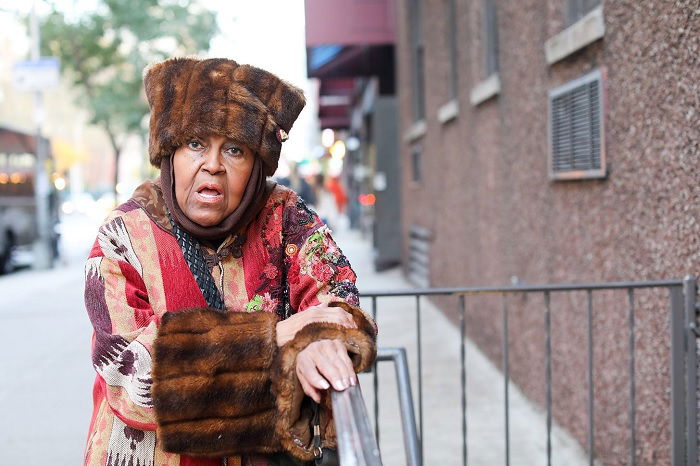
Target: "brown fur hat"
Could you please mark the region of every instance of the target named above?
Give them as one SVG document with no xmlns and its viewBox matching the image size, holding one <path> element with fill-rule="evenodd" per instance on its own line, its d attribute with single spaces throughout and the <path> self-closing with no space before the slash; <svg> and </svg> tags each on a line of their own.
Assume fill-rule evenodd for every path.
<svg viewBox="0 0 700 466">
<path fill-rule="evenodd" d="M 210 135 L 219 135 L 229 138 L 247 146 L 260 156 L 265 165 L 267 176 L 273 175 L 277 167 L 282 143 L 305 104 L 305 99 L 302 91 L 264 70 L 248 65 L 240 65 L 233 60 L 222 59 L 173 58 L 153 65 L 146 69 L 144 77 L 145 90 L 151 111 L 149 142 L 149 155 L 151 164 L 159 168 L 161 160 L 172 155 L 175 149 L 186 143 L 193 137 L 204 138 Z"/>
</svg>

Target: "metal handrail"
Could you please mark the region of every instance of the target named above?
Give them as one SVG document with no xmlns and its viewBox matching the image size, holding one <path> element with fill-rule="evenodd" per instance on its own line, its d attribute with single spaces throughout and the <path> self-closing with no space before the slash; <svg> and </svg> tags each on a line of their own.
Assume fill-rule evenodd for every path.
<svg viewBox="0 0 700 466">
<path fill-rule="evenodd" d="M 367 298 L 378 297 L 425 296 L 475 294 L 533 292 L 542 292 L 600 290 L 606 290 L 636 288 L 651 288 L 683 286 L 685 280 L 677 280 L 633 281 L 626 281 L 603 283 L 575 283 L 553 284 L 516 285 L 508 286 L 479 286 L 463 287 L 411 289 L 403 290 L 377 290 L 363 291 L 362 296 Z"/>
<path fill-rule="evenodd" d="M 340 461 L 343 466 L 382 466 L 381 457 L 376 438 L 373 433 L 359 386 L 353 386 L 341 392 L 332 390 L 331 395 L 338 445 L 338 450 Z M 376 362 L 389 361 L 394 363 L 406 454 L 407 466 L 422 466 L 420 451 L 421 445 L 417 430 L 406 352 L 405 348 L 378 348 Z"/>
<path fill-rule="evenodd" d="M 379 348 L 377 356 L 377 361 L 392 361 L 394 364 L 396 375 L 399 400 L 407 462 L 408 466 L 421 466 L 421 444 L 417 430 L 410 379 L 405 348 Z"/>
<path fill-rule="evenodd" d="M 352 386 L 340 392 L 331 389 L 331 396 L 333 408 L 333 415 L 336 429 L 339 459 L 342 466 L 382 466 L 381 458 L 378 446 L 369 421 L 365 406 L 359 386 Z"/>
</svg>

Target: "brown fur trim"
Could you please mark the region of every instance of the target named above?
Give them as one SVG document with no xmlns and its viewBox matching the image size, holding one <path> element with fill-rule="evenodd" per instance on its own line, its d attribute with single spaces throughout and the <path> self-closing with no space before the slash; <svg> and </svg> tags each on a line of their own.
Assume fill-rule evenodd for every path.
<svg viewBox="0 0 700 466">
<path fill-rule="evenodd" d="M 271 373 L 276 351 L 276 315 L 263 312 L 248 313 L 224 312 L 209 308 L 164 313 L 153 348 L 152 394 L 160 441 L 166 451 L 197 456 L 221 456 L 253 452 L 266 453 L 280 451 L 281 447 L 274 434 L 275 412 L 275 401 L 271 391 Z"/>
<path fill-rule="evenodd" d="M 183 419 L 233 417 L 239 417 L 248 416 L 267 409 L 273 409 L 275 405 L 274 400 L 269 396 L 271 388 L 270 370 L 235 373 L 228 372 L 212 376 L 192 375 L 186 375 L 159 381 L 158 402 L 159 422 L 164 423 L 174 422 Z"/>
<path fill-rule="evenodd" d="M 296 359 L 298 354 L 312 342 L 324 339 L 337 339 L 344 342 L 351 358 L 356 372 L 364 371 L 373 363 L 376 356 L 376 329 L 369 333 L 361 329 L 349 329 L 333 323 L 314 323 L 308 325 L 298 332 L 293 340 L 280 349 L 275 363 L 272 382 L 277 404 L 278 416 L 275 429 L 283 448 L 298 459 L 307 461 L 313 459 L 310 428 L 310 413 L 304 402 L 304 394 L 296 374 Z M 335 447 L 336 443 L 335 434 L 330 414 L 330 399 L 322 403 L 321 424 L 324 431 L 323 446 Z M 366 320 L 367 325 L 372 321 Z"/>
<path fill-rule="evenodd" d="M 212 376 L 220 372 L 260 370 L 270 368 L 276 351 L 276 340 L 275 327 L 278 319 L 275 314 L 262 312 L 249 313 L 237 312 L 223 312 L 210 309 L 201 309 L 192 311 L 168 312 L 163 315 L 154 351 L 158 366 L 154 368 L 154 376 L 163 379 L 189 374 L 200 374 Z"/>
<path fill-rule="evenodd" d="M 249 453 L 276 453 L 282 450 L 272 427 L 275 423 L 276 411 L 272 409 L 249 417 L 195 419 L 181 422 L 159 425 L 157 435 L 160 444 L 165 451 L 185 454 L 197 457 L 216 457 L 231 456 Z"/>
<path fill-rule="evenodd" d="M 346 302 L 340 301 L 328 303 L 330 307 L 340 307 L 352 315 L 358 329 L 368 335 L 373 339 L 376 340 L 378 331 L 376 324 L 373 319 L 364 312 L 360 307 L 352 306 Z"/>
<path fill-rule="evenodd" d="M 247 65 L 240 65 L 233 60 L 217 59 L 173 58 L 147 68 L 144 74 L 144 85 L 151 112 L 149 135 L 149 154 L 151 163 L 158 168 L 162 158 L 172 155 L 175 149 L 193 138 L 204 138 L 210 135 L 219 135 L 227 137 L 247 146 L 262 158 L 266 167 L 266 175 L 272 175 L 276 169 L 280 153 L 281 144 L 276 135 L 279 127 L 288 133 L 305 104 L 303 92 L 269 72 Z"/>
</svg>

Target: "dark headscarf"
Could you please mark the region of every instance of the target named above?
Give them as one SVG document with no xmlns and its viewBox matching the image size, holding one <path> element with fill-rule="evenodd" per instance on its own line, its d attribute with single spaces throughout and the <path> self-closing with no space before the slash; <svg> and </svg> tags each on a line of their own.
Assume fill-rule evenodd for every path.
<svg viewBox="0 0 700 466">
<path fill-rule="evenodd" d="M 255 157 L 253 167 L 240 203 L 233 212 L 217 225 L 206 227 L 196 223 L 186 216 L 176 201 L 174 169 L 171 156 L 161 159 L 161 186 L 165 202 L 175 221 L 185 230 L 199 240 L 215 242 L 225 239 L 228 235 L 241 233 L 246 227 L 257 215 L 264 206 L 276 183 L 267 180 L 262 162 L 258 156 Z"/>
</svg>

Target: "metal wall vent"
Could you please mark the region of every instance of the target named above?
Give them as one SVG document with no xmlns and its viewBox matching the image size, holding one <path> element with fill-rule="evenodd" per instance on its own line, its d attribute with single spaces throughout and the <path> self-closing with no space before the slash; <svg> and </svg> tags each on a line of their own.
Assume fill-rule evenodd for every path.
<svg viewBox="0 0 700 466">
<path fill-rule="evenodd" d="M 550 160 L 550 176 L 555 179 L 601 178 L 606 176 L 603 103 L 604 98 L 602 73 L 598 69 L 549 92 Z"/>
<path fill-rule="evenodd" d="M 430 287 L 430 249 L 433 236 L 431 231 L 424 227 L 417 225 L 411 225 L 409 232 L 408 278 L 414 285 L 425 288 Z"/>
</svg>

